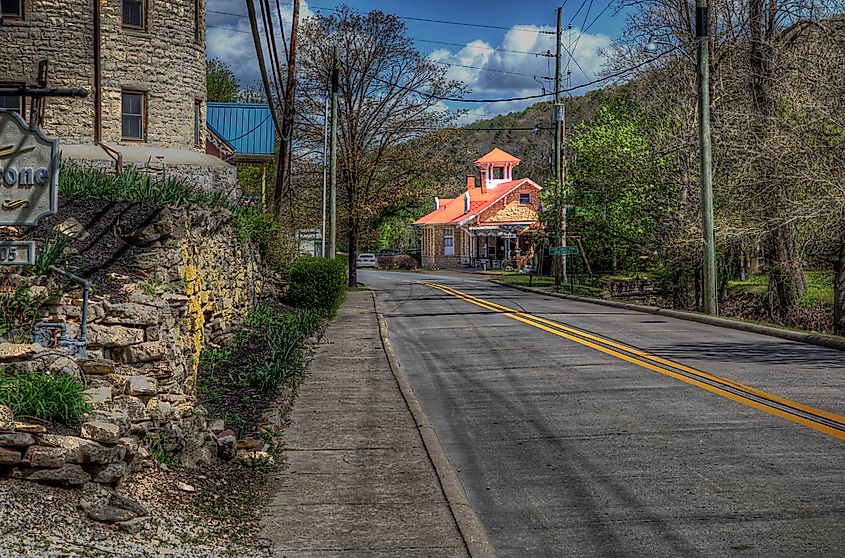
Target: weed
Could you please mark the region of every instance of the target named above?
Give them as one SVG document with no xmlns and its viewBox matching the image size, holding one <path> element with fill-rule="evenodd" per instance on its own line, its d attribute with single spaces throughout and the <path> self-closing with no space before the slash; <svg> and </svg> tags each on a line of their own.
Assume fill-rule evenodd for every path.
<svg viewBox="0 0 845 558">
<path fill-rule="evenodd" d="M 200 365 L 203 369 L 211 371 L 217 369 L 228 360 L 231 354 L 231 349 L 213 348 L 204 348 L 201 353 L 200 358 Z"/>
<path fill-rule="evenodd" d="M 322 315 L 314 311 L 305 309 L 306 310 L 300 310 L 294 317 L 294 324 L 299 333 L 304 337 L 309 337 L 321 331 L 323 327 L 324 323 Z"/>
<path fill-rule="evenodd" d="M 58 232 L 53 232 L 46 240 L 41 251 L 37 254 L 34 264 L 30 270 L 33 275 L 44 275 L 48 273 L 48 268 L 53 265 L 57 265 L 63 263 L 65 249 L 71 245 L 71 239 L 65 234 Z"/>
<path fill-rule="evenodd" d="M 149 433 L 144 436 L 144 441 L 151 456 L 156 461 L 171 466 L 176 464 L 172 453 L 174 441 L 167 433 L 162 432 L 158 434 Z"/>
<path fill-rule="evenodd" d="M 0 334 L 11 341 L 28 342 L 31 337 L 38 315 L 39 309 L 47 297 L 43 295 L 37 295 L 32 292 L 29 287 L 23 286 L 16 289 L 15 293 L 0 293 Z"/>
<path fill-rule="evenodd" d="M 243 376 L 247 378 L 251 385 L 260 389 L 277 388 L 285 382 L 301 376 L 304 363 L 301 334 L 291 328 L 278 327 L 269 329 L 266 333 L 266 351 L 262 361 L 244 371 Z"/>
<path fill-rule="evenodd" d="M 140 284 L 140 286 L 142 293 L 148 296 L 155 296 L 158 292 L 162 285 L 161 279 L 156 276 L 153 276 L 146 281 Z"/>
<path fill-rule="evenodd" d="M 66 424 L 76 424 L 91 408 L 84 395 L 85 385 L 77 379 L 67 374 L 54 374 L 47 372 L 33 372 L 10 376 L 0 370 L 0 403 L 9 407 L 15 416 L 36 418 L 49 421 L 56 421 Z"/>
</svg>

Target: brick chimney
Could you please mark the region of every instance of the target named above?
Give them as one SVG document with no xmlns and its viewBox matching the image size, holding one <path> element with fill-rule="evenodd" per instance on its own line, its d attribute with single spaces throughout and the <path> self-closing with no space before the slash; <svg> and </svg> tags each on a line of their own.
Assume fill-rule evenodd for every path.
<svg viewBox="0 0 845 558">
<path fill-rule="evenodd" d="M 481 175 L 481 191 L 483 194 L 487 192 L 487 188 L 486 173 L 482 172 Z"/>
<path fill-rule="evenodd" d="M 468 190 L 476 187 L 475 176 L 473 175 L 467 175 L 466 178 L 466 186 Z"/>
</svg>

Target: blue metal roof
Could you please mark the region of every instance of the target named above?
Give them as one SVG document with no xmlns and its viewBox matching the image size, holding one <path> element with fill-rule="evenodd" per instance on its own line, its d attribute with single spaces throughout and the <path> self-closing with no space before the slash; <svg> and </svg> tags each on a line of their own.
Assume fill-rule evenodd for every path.
<svg viewBox="0 0 845 558">
<path fill-rule="evenodd" d="M 268 105 L 260 104 L 208 102 L 207 107 L 207 124 L 215 133 L 236 151 L 236 156 L 262 156 L 273 155 L 275 140 L 275 127 Z"/>
</svg>

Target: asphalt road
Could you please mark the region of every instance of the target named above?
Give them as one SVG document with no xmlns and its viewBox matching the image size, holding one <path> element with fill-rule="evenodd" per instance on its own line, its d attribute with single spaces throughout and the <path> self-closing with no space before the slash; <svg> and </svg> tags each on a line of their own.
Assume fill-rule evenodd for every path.
<svg viewBox="0 0 845 558">
<path fill-rule="evenodd" d="M 470 500 L 500 556 L 845 556 L 845 440 L 813 413 L 816 409 L 845 415 L 845 353 L 722 328 L 518 291 L 460 274 L 420 274 L 361 271 L 359 279 L 377 291 L 401 364 L 459 475 Z M 748 392 L 747 386 L 800 404 L 811 413 L 803 419 L 729 393 L 737 387 Z M 717 387 L 706 388 L 710 380 L 689 379 L 683 369 L 716 375 Z"/>
</svg>

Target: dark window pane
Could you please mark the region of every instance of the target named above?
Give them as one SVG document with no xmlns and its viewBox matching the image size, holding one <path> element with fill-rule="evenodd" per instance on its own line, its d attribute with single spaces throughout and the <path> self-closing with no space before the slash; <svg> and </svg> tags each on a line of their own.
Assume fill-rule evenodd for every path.
<svg viewBox="0 0 845 558">
<path fill-rule="evenodd" d="M 21 110 L 21 97 L 17 96 L 0 96 L 0 108 L 11 109 L 20 112 Z"/>
<path fill-rule="evenodd" d="M 143 94 L 123 93 L 122 98 L 122 113 L 133 115 L 141 115 L 143 106 Z"/>
<path fill-rule="evenodd" d="M 140 116 L 123 115 L 122 120 L 122 137 L 130 139 L 143 139 L 142 120 Z"/>
<path fill-rule="evenodd" d="M 123 24 L 127 26 L 140 27 L 144 27 L 144 13 L 143 15 L 144 0 L 123 0 Z"/>
<path fill-rule="evenodd" d="M 530 194 L 525 193 L 521 193 L 520 196 L 520 203 L 523 204 L 530 204 L 531 202 L 531 198 Z"/>
<path fill-rule="evenodd" d="M 2 12 L 4 17 L 14 16 L 18 16 L 18 17 L 22 15 L 22 0 L 0 0 L 0 7 L 2 7 Z"/>
</svg>

